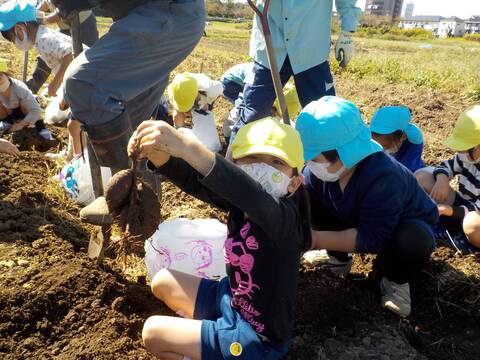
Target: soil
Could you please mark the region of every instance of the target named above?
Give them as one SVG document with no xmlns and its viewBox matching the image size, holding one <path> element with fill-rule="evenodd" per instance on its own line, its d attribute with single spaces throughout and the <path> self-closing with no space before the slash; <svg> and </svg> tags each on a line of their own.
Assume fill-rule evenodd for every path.
<svg viewBox="0 0 480 360">
<path fill-rule="evenodd" d="M 55 163 L 36 152 L 24 152 L 19 159 L 0 153 L 0 359 L 151 359 L 141 345 L 141 332 L 144 320 L 152 314 L 172 314 L 162 303 L 154 299 L 146 283 L 145 269 L 132 274 L 113 259 L 108 259 L 98 267 L 86 255 L 90 228 L 80 223 L 78 216 L 79 207 L 67 200 L 49 178 L 55 174 Z M 352 274 L 344 279 L 324 271 L 301 268 L 295 329 L 291 349 L 285 359 L 480 359 L 480 267 L 478 255 L 460 256 L 451 249 L 440 244 L 426 269 L 412 281 L 413 313 L 407 320 L 401 320 L 380 308 L 378 300 L 378 283 L 371 273 L 373 256 L 356 256 Z M 337 88 L 339 95 L 356 100 L 368 117 L 378 106 L 400 102 L 412 108 L 416 122 L 424 129 L 427 143 L 425 157 L 428 163 L 435 163 L 449 154 L 439 146 L 460 112 L 468 102 L 451 96 L 398 85 L 386 86 L 342 81 Z M 225 214 L 183 193 L 165 181 L 163 187 L 162 215 L 166 219 L 182 216 L 193 218 L 217 218 L 225 222 Z M 219 121 L 226 115 L 228 105 L 222 99 L 216 108 Z"/>
</svg>

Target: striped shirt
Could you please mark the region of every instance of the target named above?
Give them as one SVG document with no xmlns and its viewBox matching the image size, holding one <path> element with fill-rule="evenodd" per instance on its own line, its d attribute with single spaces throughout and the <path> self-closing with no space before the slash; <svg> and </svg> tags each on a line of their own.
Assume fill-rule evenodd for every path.
<svg viewBox="0 0 480 360">
<path fill-rule="evenodd" d="M 464 206 L 468 211 L 475 211 L 480 210 L 480 164 L 474 164 L 462 162 L 457 155 L 452 159 L 443 161 L 441 165 L 435 169 L 434 176 L 442 173 L 448 176 L 451 180 L 454 176 L 459 175 L 459 189 L 458 193 L 462 198 L 471 204 Z"/>
</svg>

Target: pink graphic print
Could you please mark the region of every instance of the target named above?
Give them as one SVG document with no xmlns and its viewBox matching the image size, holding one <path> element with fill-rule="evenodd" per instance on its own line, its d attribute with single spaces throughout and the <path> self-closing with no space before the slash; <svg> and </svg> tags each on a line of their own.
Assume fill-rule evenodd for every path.
<svg viewBox="0 0 480 360">
<path fill-rule="evenodd" d="M 230 264 L 235 267 L 239 267 L 240 271 L 235 271 L 235 280 L 238 285 L 234 288 L 231 289 L 233 294 L 237 296 L 248 296 L 251 300 L 254 289 L 261 289 L 258 285 L 254 284 L 251 274 L 254 264 L 254 257 L 247 252 L 242 242 L 235 242 L 233 238 L 229 237 L 225 243 L 225 262 Z M 252 250 L 257 250 L 259 247 L 258 243 L 255 238 L 252 236 L 247 237 L 249 231 L 252 226 L 247 222 L 240 231 L 241 238 L 246 239 L 246 248 Z M 233 251 L 235 247 L 241 250 L 241 255 L 237 255 Z"/>
<path fill-rule="evenodd" d="M 203 240 L 196 240 L 189 242 L 196 245 L 191 249 L 190 256 L 192 260 L 196 270 L 197 274 L 202 277 L 207 277 L 206 272 L 205 274 L 204 269 L 208 268 L 212 264 L 213 260 L 213 247 L 209 244 Z"/>
<path fill-rule="evenodd" d="M 155 271 L 157 272 L 162 269 L 166 268 L 169 269 L 172 263 L 172 258 L 170 252 L 168 248 L 163 246 L 157 251 L 157 255 L 155 260 L 154 267 Z"/>
</svg>

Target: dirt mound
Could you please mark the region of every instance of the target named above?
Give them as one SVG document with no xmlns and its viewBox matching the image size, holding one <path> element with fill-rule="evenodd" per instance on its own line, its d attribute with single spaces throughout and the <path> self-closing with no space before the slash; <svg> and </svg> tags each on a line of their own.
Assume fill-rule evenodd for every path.
<svg viewBox="0 0 480 360">
<path fill-rule="evenodd" d="M 16 144 L 21 151 L 27 151 L 36 150 L 42 152 L 44 152 L 56 147 L 60 144 L 58 139 L 47 140 L 38 134 L 37 130 L 33 128 L 25 128 L 12 134 L 11 138 L 13 143 Z"/>
<path fill-rule="evenodd" d="M 146 317 L 156 312 L 169 313 L 162 304 L 153 299 L 147 287 L 127 281 L 108 267 L 102 268 L 96 267 L 81 250 L 87 245 L 88 231 L 77 219 L 78 208 L 63 199 L 52 196 L 46 177 L 53 164 L 41 155 L 33 153 L 24 153 L 19 159 L 1 155 L 0 186 L 0 357 L 8 359 L 35 358 L 89 358 L 102 359 L 125 358 L 149 358 L 141 344 L 141 328 Z"/>
</svg>

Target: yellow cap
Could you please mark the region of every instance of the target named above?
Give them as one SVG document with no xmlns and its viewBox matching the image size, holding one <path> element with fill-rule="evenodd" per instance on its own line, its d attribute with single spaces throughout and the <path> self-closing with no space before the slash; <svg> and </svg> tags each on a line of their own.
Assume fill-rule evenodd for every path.
<svg viewBox="0 0 480 360">
<path fill-rule="evenodd" d="M 274 156 L 284 161 L 290 166 L 297 169 L 300 175 L 304 164 L 303 153 L 303 148 L 299 134 L 293 127 L 281 123 L 272 117 L 268 117 L 248 124 L 241 128 L 238 132 L 231 146 L 233 160 L 255 154 L 266 154 Z"/>
<path fill-rule="evenodd" d="M 8 68 L 6 60 L 0 58 L 0 72 L 7 72 L 8 70 Z"/>
<path fill-rule="evenodd" d="M 187 112 L 191 110 L 194 104 L 196 98 L 198 94 L 198 83 L 192 73 L 185 73 L 177 74 L 168 88 L 168 93 L 171 100 L 175 109 L 180 112 Z"/>
<path fill-rule="evenodd" d="M 287 83 L 283 91 L 289 116 L 292 119 L 296 119 L 301 110 L 301 105 L 298 96 L 296 88 L 293 84 Z M 278 99 L 275 99 L 274 106 L 279 114 L 282 115 Z"/>
<path fill-rule="evenodd" d="M 480 105 L 475 105 L 462 113 L 461 113 L 450 136 L 449 136 L 445 142 L 446 146 L 455 151 L 466 151 L 480 144 Z"/>
</svg>

